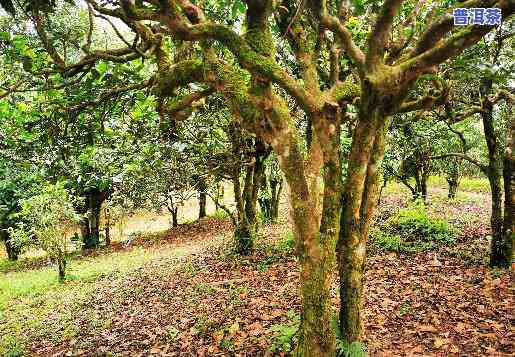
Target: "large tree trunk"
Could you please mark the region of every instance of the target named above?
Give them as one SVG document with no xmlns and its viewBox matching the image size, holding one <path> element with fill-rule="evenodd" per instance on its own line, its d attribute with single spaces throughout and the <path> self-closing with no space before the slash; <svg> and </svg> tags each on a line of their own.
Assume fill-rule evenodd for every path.
<svg viewBox="0 0 515 357">
<path fill-rule="evenodd" d="M 370 103 L 365 110 L 361 109 L 360 118 L 355 131 L 349 159 L 348 175 L 344 191 L 340 235 L 338 246 L 338 257 L 340 281 L 340 328 L 342 335 L 349 342 L 358 341 L 362 337 L 363 329 L 362 319 L 363 299 L 364 268 L 366 255 L 366 245 L 374 211 L 377 206 L 379 171 L 384 154 L 385 127 L 388 120 L 377 105 Z"/>
<path fill-rule="evenodd" d="M 317 207 L 319 191 L 313 190 L 309 196 L 302 195 L 292 189 L 292 201 L 294 228 L 297 245 L 297 254 L 299 258 L 301 281 L 302 310 L 299 342 L 295 351 L 294 356 L 335 356 L 335 333 L 332 322 L 333 318 L 333 305 L 331 301 L 332 273 L 334 269 L 335 256 L 334 252 L 336 239 L 338 233 L 339 217 L 338 213 L 340 202 L 334 200 L 334 196 L 339 196 L 337 190 L 331 193 L 332 197 L 324 196 L 324 202 L 326 206 L 323 224 L 320 223 L 320 211 Z M 331 190 L 331 185 L 327 185 L 327 191 Z"/>
</svg>

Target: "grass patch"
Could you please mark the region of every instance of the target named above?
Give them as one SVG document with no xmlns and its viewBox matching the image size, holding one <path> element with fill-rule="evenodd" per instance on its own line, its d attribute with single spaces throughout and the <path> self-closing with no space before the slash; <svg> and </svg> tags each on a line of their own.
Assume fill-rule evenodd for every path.
<svg viewBox="0 0 515 357">
<path fill-rule="evenodd" d="M 225 211 L 221 209 L 219 209 L 215 211 L 210 217 L 214 218 L 214 219 L 222 221 L 226 220 L 230 218 L 228 213 Z"/>
</svg>

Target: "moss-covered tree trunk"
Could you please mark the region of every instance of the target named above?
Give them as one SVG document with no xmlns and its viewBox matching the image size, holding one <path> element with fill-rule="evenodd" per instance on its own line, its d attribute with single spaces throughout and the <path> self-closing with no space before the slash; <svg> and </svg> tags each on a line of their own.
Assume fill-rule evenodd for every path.
<svg viewBox="0 0 515 357">
<path fill-rule="evenodd" d="M 493 109 L 494 103 L 485 96 L 491 91 L 492 84 L 491 80 L 484 80 L 480 89 L 483 95 L 482 110 L 481 114 L 485 138 L 488 151 L 488 164 L 486 168 L 487 177 L 489 181 L 491 192 L 491 215 L 490 219 L 491 225 L 491 239 L 490 266 L 495 267 L 507 267 L 511 265 L 511 253 L 509 248 L 511 245 L 511 239 L 507 239 L 504 228 L 505 226 L 503 210 L 503 192 L 502 188 L 503 172 L 503 159 L 494 125 Z"/>
<path fill-rule="evenodd" d="M 349 160 L 347 178 L 344 191 L 340 233 L 337 250 L 339 266 L 340 286 L 340 328 L 342 335 L 348 342 L 359 341 L 363 333 L 363 298 L 364 270 L 366 254 L 366 246 L 370 227 L 378 200 L 379 170 L 384 154 L 385 128 L 389 119 L 376 95 L 371 91 L 361 96 L 363 101 L 360 110 L 360 119 L 355 130 Z"/>
<path fill-rule="evenodd" d="M 233 184 L 237 213 L 234 235 L 237 250 L 239 254 L 246 255 L 250 254 L 254 247 L 254 243 L 257 233 L 257 213 L 258 195 L 264 172 L 264 161 L 267 155 L 264 143 L 256 139 L 254 146 L 254 156 L 252 165 L 247 165 L 245 169 L 245 174 L 243 182 L 243 187 L 241 187 L 239 175 L 241 168 L 238 166 L 233 175 Z"/>
<path fill-rule="evenodd" d="M 293 214 L 299 260 L 301 268 L 301 290 L 303 301 L 303 308 L 301 320 L 300 340 L 296 350 L 296 356 L 335 356 L 336 340 L 334 328 L 332 323 L 334 315 L 331 300 L 332 274 L 335 267 L 335 251 L 340 225 L 342 175 L 340 145 L 341 115 L 341 106 L 327 105 L 318 116 L 314 116 L 311 121 L 314 126 L 311 140 L 311 156 L 312 164 L 307 173 L 308 190 L 307 197 L 301 202 L 302 198 L 307 193 L 295 191 L 300 190 L 297 181 L 286 175 L 291 191 Z M 319 175 L 319 171 L 323 172 L 323 189 L 322 202 L 319 201 L 321 196 Z"/>
</svg>

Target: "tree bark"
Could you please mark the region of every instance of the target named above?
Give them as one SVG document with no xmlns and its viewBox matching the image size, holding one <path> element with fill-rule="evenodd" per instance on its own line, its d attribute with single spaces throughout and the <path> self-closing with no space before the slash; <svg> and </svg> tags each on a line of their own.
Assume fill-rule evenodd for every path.
<svg viewBox="0 0 515 357">
<path fill-rule="evenodd" d="M 450 199 L 454 199 L 456 196 L 457 191 L 459 182 L 457 177 L 453 175 L 454 176 L 450 176 L 446 179 L 448 183 L 449 187 L 448 194 L 448 198 Z"/>
<path fill-rule="evenodd" d="M 108 190 L 102 191 L 95 189 L 85 193 L 85 201 L 87 216 L 82 219 L 81 224 L 81 232 L 83 243 L 83 249 L 92 249 L 98 247 L 100 240 L 100 216 L 102 203 L 106 200 L 109 192 Z"/>
<path fill-rule="evenodd" d="M 57 259 L 58 271 L 59 281 L 62 282 L 65 280 L 66 262 L 65 258 L 64 257 L 60 257 L 58 258 Z"/>
<path fill-rule="evenodd" d="M 279 217 L 279 207 L 281 194 L 283 185 L 282 178 L 278 180 L 273 179 L 270 181 L 271 191 L 271 209 L 270 216 L 271 222 L 277 222 Z"/>
<path fill-rule="evenodd" d="M 172 227 L 177 227 L 178 225 L 178 207 L 174 207 L 171 211 L 172 217 Z"/>
<path fill-rule="evenodd" d="M 111 245 L 110 232 L 110 214 L 108 206 L 107 208 L 106 206 L 104 210 L 105 220 L 105 229 L 104 227 L 105 234 L 105 238 L 106 246 L 110 246 Z"/>
</svg>

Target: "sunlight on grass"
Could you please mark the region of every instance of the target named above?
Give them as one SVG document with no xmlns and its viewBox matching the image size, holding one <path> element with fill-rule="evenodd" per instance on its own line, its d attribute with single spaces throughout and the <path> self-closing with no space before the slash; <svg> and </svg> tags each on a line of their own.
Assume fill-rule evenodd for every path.
<svg viewBox="0 0 515 357">
<path fill-rule="evenodd" d="M 489 193 L 490 189 L 489 184 L 487 178 L 461 177 L 457 193 L 458 195 L 462 192 Z M 410 190 L 401 183 L 394 180 L 393 181 L 389 181 L 383 191 L 383 194 L 394 193 L 398 193 L 402 192 L 410 195 Z M 427 184 L 429 189 L 433 188 L 448 189 L 448 184 L 444 176 L 431 176 L 429 179 Z M 412 179 L 408 182 L 414 187 L 416 182 Z"/>
<path fill-rule="evenodd" d="M 138 268 L 146 263 L 158 258 L 166 257 L 172 255 L 176 257 L 185 253 L 179 249 L 167 249 L 151 250 L 137 247 L 129 251 L 117 252 L 90 258 L 85 258 L 78 260 L 68 262 L 67 277 L 67 282 L 64 284 L 59 284 L 57 278 L 57 273 L 55 267 L 45 267 L 37 270 L 21 271 L 12 272 L 4 274 L 0 280 L 0 311 L 5 308 L 9 301 L 22 297 L 34 297 L 47 292 L 53 289 L 66 289 L 67 285 L 71 284 L 92 282 L 103 276 L 120 273 L 124 273 Z"/>
<path fill-rule="evenodd" d="M 459 184 L 458 191 L 476 192 L 487 193 L 490 191 L 489 184 L 487 178 L 483 177 L 478 178 L 472 177 L 462 177 Z M 445 177 L 437 176 L 432 176 L 429 178 L 428 185 L 430 187 L 435 186 L 444 188 L 448 188 L 448 184 Z"/>
</svg>

